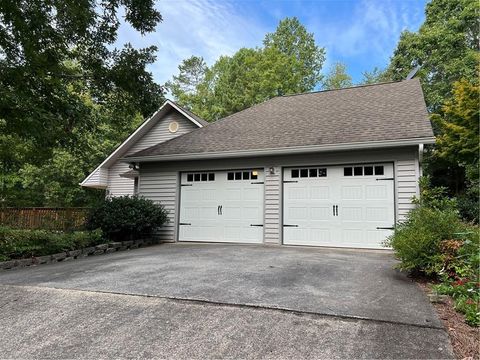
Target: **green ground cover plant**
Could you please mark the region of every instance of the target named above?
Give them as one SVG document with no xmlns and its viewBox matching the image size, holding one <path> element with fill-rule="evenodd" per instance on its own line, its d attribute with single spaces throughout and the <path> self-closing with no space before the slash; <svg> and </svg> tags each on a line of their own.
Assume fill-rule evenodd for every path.
<svg viewBox="0 0 480 360">
<path fill-rule="evenodd" d="M 17 229 L 13 229 L 6 227 L 0 227 L 0 261 L 48 255 L 64 251 L 79 249 L 99 244 L 104 241 L 101 230 L 65 232 L 61 231 L 37 230 Z"/>
</svg>

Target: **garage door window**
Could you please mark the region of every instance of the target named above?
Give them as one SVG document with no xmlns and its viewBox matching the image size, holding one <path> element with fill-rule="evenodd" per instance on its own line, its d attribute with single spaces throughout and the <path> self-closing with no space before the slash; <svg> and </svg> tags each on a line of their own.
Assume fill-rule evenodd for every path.
<svg viewBox="0 0 480 360">
<path fill-rule="evenodd" d="M 384 165 L 376 166 L 369 165 L 369 166 L 344 167 L 344 176 L 365 176 L 380 175 L 384 175 Z"/>
<path fill-rule="evenodd" d="M 240 171 L 238 172 L 228 172 L 227 175 L 227 180 L 231 181 L 234 180 L 256 180 L 258 177 L 257 171 Z"/>
<path fill-rule="evenodd" d="M 307 177 L 311 178 L 322 177 L 326 177 L 327 175 L 327 169 L 325 168 L 305 168 L 303 169 L 292 169 L 291 172 L 291 177 L 294 178 L 307 178 Z"/>
<path fill-rule="evenodd" d="M 213 173 L 188 173 L 187 176 L 187 182 L 191 182 L 208 181 L 214 181 L 215 179 L 215 174 Z"/>
</svg>

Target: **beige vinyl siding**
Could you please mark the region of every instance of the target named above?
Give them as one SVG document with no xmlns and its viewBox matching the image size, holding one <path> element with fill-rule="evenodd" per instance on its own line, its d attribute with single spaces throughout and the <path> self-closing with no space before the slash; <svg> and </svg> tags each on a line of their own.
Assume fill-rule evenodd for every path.
<svg viewBox="0 0 480 360">
<path fill-rule="evenodd" d="M 160 169 L 149 169 L 151 170 L 142 172 L 139 184 L 139 193 L 143 196 L 159 204 L 163 205 L 168 212 L 168 217 L 169 221 L 163 228 L 159 229 L 157 235 L 160 240 L 167 242 L 175 241 L 176 208 L 177 188 L 177 173 L 173 171 L 163 171 Z"/>
<path fill-rule="evenodd" d="M 281 167 L 274 167 L 274 174 L 269 174 L 269 168 L 265 168 L 265 185 L 264 189 L 265 193 L 265 197 L 264 230 L 264 239 L 265 243 L 272 243 L 277 244 L 280 242 L 281 234 L 280 209 L 281 209 L 281 196 L 282 186 L 281 180 L 282 178 Z"/>
<path fill-rule="evenodd" d="M 171 111 L 161 119 L 136 143 L 128 150 L 127 155 L 140 151 L 173 138 L 187 133 L 197 128 L 197 126 L 181 114 L 175 111 Z M 169 125 L 172 121 L 176 121 L 179 125 L 178 131 L 172 134 L 169 130 Z"/>
<path fill-rule="evenodd" d="M 107 186 L 108 184 L 108 170 L 106 169 L 101 168 L 97 168 L 91 175 L 85 185 L 90 186 Z"/>
<path fill-rule="evenodd" d="M 220 170 L 254 168 L 262 168 L 265 172 L 265 182 L 264 243 L 277 244 L 282 243 L 283 221 L 282 216 L 283 167 L 318 165 L 331 165 L 382 162 L 393 162 L 395 170 L 395 183 L 396 221 L 403 220 L 408 211 L 414 207 L 411 201 L 411 197 L 418 194 L 418 181 L 419 172 L 418 164 L 418 147 L 406 147 L 404 148 L 349 152 L 348 151 L 316 154 L 267 157 L 190 161 L 177 161 L 157 163 L 142 163 L 140 169 L 140 194 L 162 204 L 168 208 L 171 221 L 168 226 L 161 230 L 161 237 L 167 241 L 175 241 L 177 214 L 178 184 L 177 173 L 184 171 Z M 270 166 L 274 168 L 274 174 L 269 173 Z"/>
<path fill-rule="evenodd" d="M 197 128 L 197 126 L 181 114 L 175 111 L 171 111 L 161 119 L 136 143 L 127 151 L 127 154 L 131 154 L 140 151 L 149 147 L 189 132 Z M 124 173 L 130 170 L 128 164 L 118 160 L 108 169 L 108 184 L 109 196 L 116 196 L 133 195 L 134 189 L 134 180 L 120 177 L 120 174 Z M 177 132 L 171 133 L 168 128 L 172 121 L 178 122 L 179 126 Z"/>
<path fill-rule="evenodd" d="M 133 195 L 134 189 L 134 180 L 132 179 L 121 177 L 120 174 L 124 173 L 130 170 L 128 164 L 121 162 L 117 161 L 109 170 L 108 179 L 108 196 L 114 197 L 130 195 Z"/>
<path fill-rule="evenodd" d="M 414 204 L 412 204 L 412 197 L 418 195 L 418 179 L 419 173 L 417 170 L 417 163 L 415 158 L 411 158 L 413 159 L 401 160 L 396 161 L 395 166 L 395 172 L 397 189 L 396 193 L 397 197 L 397 220 L 404 220 L 409 211 L 414 208 Z"/>
</svg>

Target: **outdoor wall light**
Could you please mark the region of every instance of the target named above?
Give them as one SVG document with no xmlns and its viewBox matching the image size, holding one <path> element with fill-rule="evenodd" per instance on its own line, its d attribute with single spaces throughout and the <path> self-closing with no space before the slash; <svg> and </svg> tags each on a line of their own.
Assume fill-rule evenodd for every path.
<svg viewBox="0 0 480 360">
<path fill-rule="evenodd" d="M 139 164 L 137 163 L 131 163 L 129 166 L 130 169 L 135 170 L 139 170 Z"/>
<path fill-rule="evenodd" d="M 269 169 L 269 173 L 270 175 L 274 175 L 275 173 L 275 168 L 274 167 L 270 167 Z"/>
</svg>

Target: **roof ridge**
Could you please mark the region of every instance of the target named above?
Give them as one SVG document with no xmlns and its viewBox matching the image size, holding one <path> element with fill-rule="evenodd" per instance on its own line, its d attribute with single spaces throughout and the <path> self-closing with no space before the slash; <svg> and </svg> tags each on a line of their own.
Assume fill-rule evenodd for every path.
<svg viewBox="0 0 480 360">
<path fill-rule="evenodd" d="M 330 92 L 346 90 L 350 89 L 354 89 L 368 87 L 393 84 L 398 83 L 400 83 L 406 81 L 417 80 L 415 79 L 411 79 L 409 80 L 405 80 L 389 81 L 370 84 L 365 84 L 355 85 L 343 88 L 335 89 L 329 89 L 313 91 L 300 93 L 282 95 L 278 97 L 289 97 L 296 96 L 313 94 Z"/>
</svg>

